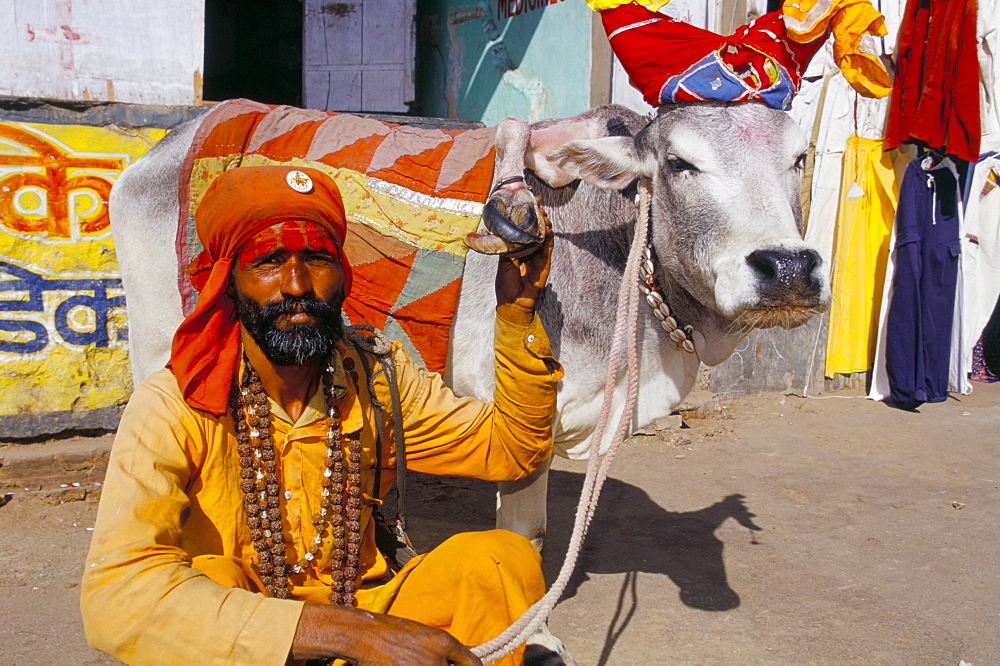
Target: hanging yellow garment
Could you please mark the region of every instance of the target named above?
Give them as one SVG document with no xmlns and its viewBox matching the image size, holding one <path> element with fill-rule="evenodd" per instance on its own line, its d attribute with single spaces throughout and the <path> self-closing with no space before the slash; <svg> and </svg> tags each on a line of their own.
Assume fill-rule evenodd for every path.
<svg viewBox="0 0 1000 666">
<path fill-rule="evenodd" d="M 891 91 L 891 84 L 887 70 L 880 60 L 874 37 L 887 35 L 884 16 L 874 8 L 870 0 L 788 0 L 782 4 L 781 10 L 788 38 L 799 43 L 808 43 L 824 37 L 830 30 L 834 38 L 834 59 L 846 79 L 857 92 L 865 97 L 880 98 L 887 96 Z"/>
<path fill-rule="evenodd" d="M 851 136 L 847 140 L 842 173 L 841 190 L 835 233 L 832 280 L 833 299 L 830 314 L 825 373 L 828 378 L 837 373 L 864 372 L 871 369 L 878 332 L 878 322 L 891 234 L 901 178 L 894 169 L 894 159 L 898 151 L 883 152 L 881 139 L 875 140 Z"/>
</svg>

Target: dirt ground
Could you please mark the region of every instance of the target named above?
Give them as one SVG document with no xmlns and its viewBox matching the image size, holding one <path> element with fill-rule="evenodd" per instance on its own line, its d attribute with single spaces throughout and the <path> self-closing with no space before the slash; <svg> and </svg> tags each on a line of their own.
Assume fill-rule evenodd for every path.
<svg viewBox="0 0 1000 666">
<path fill-rule="evenodd" d="M 1000 664 L 1000 558 L 996 544 L 1000 498 L 1000 384 L 977 384 L 974 393 L 909 413 L 844 393 L 820 399 L 770 395 L 712 403 L 701 413 L 687 413 L 686 427 L 638 435 L 624 445 L 614 464 L 575 574 L 549 625 L 566 643 L 580 664 L 775 663 Z M 0 664 L 94 664 L 114 661 L 89 649 L 83 639 L 78 607 L 79 580 L 97 505 L 91 501 L 48 504 L 38 495 L 16 495 L 0 509 Z M 411 525 L 420 545 L 426 548 L 453 531 L 490 528 L 495 501 L 491 484 L 421 477 L 411 480 Z M 546 573 L 553 580 L 563 558 L 586 463 L 557 460 L 550 487 L 550 530 L 544 554 Z"/>
</svg>

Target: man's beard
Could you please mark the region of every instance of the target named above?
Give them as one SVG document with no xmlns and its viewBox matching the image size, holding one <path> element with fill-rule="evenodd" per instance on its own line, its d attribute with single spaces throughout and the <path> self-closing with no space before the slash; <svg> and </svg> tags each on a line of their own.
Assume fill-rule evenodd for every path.
<svg viewBox="0 0 1000 666">
<path fill-rule="evenodd" d="M 277 365 L 301 365 L 315 359 L 326 359 L 331 353 L 334 343 L 342 339 L 343 325 L 340 313 L 343 298 L 339 296 L 331 304 L 311 296 L 292 296 L 261 306 L 238 292 L 235 297 L 237 314 L 241 324 L 259 346 L 269 360 Z M 293 314 L 299 311 L 316 317 L 312 322 L 286 322 L 280 329 L 276 322 L 280 316 Z"/>
</svg>

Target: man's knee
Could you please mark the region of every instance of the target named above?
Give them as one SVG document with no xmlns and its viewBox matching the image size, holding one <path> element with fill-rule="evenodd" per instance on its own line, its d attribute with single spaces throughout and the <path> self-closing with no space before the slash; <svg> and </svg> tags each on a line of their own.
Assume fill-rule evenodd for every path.
<svg viewBox="0 0 1000 666">
<path fill-rule="evenodd" d="M 442 549 L 441 554 L 453 558 L 457 562 L 483 561 L 490 558 L 495 564 L 516 567 L 518 563 L 535 568 L 540 566 L 540 556 L 525 537 L 504 529 L 496 529 L 487 531 L 461 533 L 453 536 L 441 544 L 436 550 Z"/>
</svg>

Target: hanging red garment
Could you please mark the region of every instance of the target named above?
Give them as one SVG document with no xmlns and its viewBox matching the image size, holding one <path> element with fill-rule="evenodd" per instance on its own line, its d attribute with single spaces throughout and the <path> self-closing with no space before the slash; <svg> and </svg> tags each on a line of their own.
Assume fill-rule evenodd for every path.
<svg viewBox="0 0 1000 666">
<path fill-rule="evenodd" d="M 885 149 L 896 148 L 901 142 L 916 140 L 965 160 L 974 162 L 978 159 L 981 135 L 979 85 L 979 69 L 976 32 L 977 26 L 976 0 L 907 0 L 899 35 L 897 71 L 894 83 L 887 128 Z"/>
</svg>

